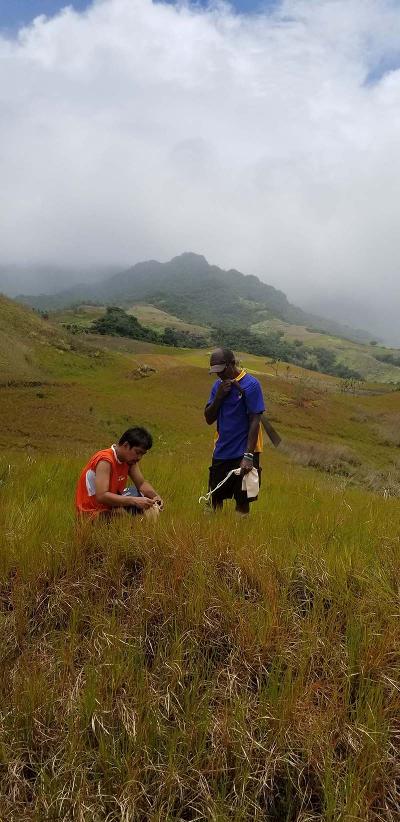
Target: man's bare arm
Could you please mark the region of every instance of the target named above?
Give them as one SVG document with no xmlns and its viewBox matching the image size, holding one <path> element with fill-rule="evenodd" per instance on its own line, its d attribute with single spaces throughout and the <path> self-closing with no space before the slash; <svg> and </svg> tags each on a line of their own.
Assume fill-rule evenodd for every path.
<svg viewBox="0 0 400 822">
<path fill-rule="evenodd" d="M 246 452 L 252 454 L 253 454 L 257 443 L 261 418 L 262 414 L 254 414 L 249 416 L 249 428 Z M 254 464 L 252 458 L 247 459 L 244 457 L 241 462 L 240 467 L 243 474 L 249 473 L 252 469 Z"/>
<path fill-rule="evenodd" d="M 97 501 L 112 508 L 117 507 L 128 508 L 136 505 L 136 498 L 129 496 L 123 496 L 109 491 L 111 471 L 111 464 L 107 461 L 101 460 L 96 467 L 95 478 L 95 491 Z M 144 496 L 141 500 L 145 500 L 140 507 L 145 508 L 153 506 L 153 500 L 147 500 Z"/>
<path fill-rule="evenodd" d="M 163 501 L 159 494 L 152 486 L 149 481 L 145 479 L 138 465 L 136 464 L 131 466 L 129 474 L 135 485 L 138 491 L 146 497 L 154 502 L 158 502 L 161 508 L 163 505 Z"/>
</svg>

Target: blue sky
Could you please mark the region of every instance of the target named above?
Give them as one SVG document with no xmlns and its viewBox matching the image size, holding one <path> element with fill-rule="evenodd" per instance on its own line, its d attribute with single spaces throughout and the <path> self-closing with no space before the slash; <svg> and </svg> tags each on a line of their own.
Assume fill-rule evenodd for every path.
<svg viewBox="0 0 400 822">
<path fill-rule="evenodd" d="M 0 0 L 0 28 L 4 29 L 13 30 L 17 29 L 22 25 L 29 23 L 32 19 L 41 14 L 51 16 L 67 5 L 73 6 L 76 10 L 83 10 L 91 4 L 91 0 Z M 277 0 L 232 0 L 232 5 L 236 7 L 238 11 L 249 12 L 254 11 L 260 8 L 271 7 L 277 4 Z"/>
<path fill-rule="evenodd" d="M 35 17 L 41 14 L 50 16 L 55 14 L 58 10 L 66 5 L 70 5 L 81 11 L 90 5 L 90 0 L 49 0 L 0 0 L 0 27 L 5 28 L 14 29 L 28 23 Z"/>
</svg>

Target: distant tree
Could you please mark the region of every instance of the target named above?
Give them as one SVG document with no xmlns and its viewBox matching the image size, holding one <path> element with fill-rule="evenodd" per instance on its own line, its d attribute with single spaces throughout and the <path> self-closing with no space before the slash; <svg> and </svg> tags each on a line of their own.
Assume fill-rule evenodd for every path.
<svg viewBox="0 0 400 822">
<path fill-rule="evenodd" d="M 271 364 L 273 367 L 275 371 L 275 376 L 277 377 L 278 375 L 279 365 L 281 361 L 280 358 L 273 358 L 275 359 L 271 360 Z"/>
<path fill-rule="evenodd" d="M 93 333 L 98 333 L 104 335 L 121 336 L 141 340 L 158 343 L 174 347 L 201 348 L 209 342 L 202 337 L 197 336 L 186 331 L 170 327 L 166 328 L 161 335 L 151 329 L 142 326 L 135 316 L 128 314 L 122 309 L 116 306 L 107 307 L 105 314 L 92 322 L 89 330 Z"/>
<path fill-rule="evenodd" d="M 161 337 L 163 344 L 175 347 L 178 346 L 178 337 L 175 329 L 171 327 L 166 327 Z"/>
<path fill-rule="evenodd" d="M 196 348 L 200 348 L 205 346 L 207 342 L 204 338 L 193 334 L 187 331 L 170 327 L 167 327 L 164 331 L 161 337 L 161 342 L 166 345 L 177 347 Z"/>
<path fill-rule="evenodd" d="M 136 317 L 129 315 L 119 307 L 115 306 L 107 307 L 105 314 L 91 323 L 90 330 L 94 333 L 98 333 L 104 335 L 120 336 L 153 342 L 159 342 L 160 339 L 158 335 L 150 329 L 146 328 L 140 324 Z"/>
<path fill-rule="evenodd" d="M 374 357 L 377 361 L 387 363 L 395 366 L 400 368 L 400 357 L 388 352 L 383 354 L 375 354 Z"/>
</svg>

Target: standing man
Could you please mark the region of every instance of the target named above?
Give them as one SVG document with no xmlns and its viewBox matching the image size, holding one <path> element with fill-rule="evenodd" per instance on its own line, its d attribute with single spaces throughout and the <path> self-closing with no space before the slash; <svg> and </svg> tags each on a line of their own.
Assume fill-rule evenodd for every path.
<svg viewBox="0 0 400 822">
<path fill-rule="evenodd" d="M 249 514 L 249 502 L 246 491 L 242 490 L 242 477 L 254 467 L 258 470 L 260 480 L 261 470 L 259 464 L 260 453 L 263 447 L 261 423 L 261 416 L 265 409 L 261 386 L 257 379 L 236 365 L 235 356 L 231 349 L 219 348 L 212 352 L 210 360 L 210 374 L 217 374 L 218 378 L 212 387 L 209 399 L 204 412 L 206 422 L 210 425 L 217 421 L 217 433 L 212 462 L 209 473 L 209 490 L 215 488 L 232 469 L 241 468 L 241 475 L 232 475 L 222 487 L 212 495 L 212 504 L 214 509 L 222 507 L 224 499 L 234 498 L 236 503 L 236 511 L 241 514 Z"/>
<path fill-rule="evenodd" d="M 155 506 L 162 508 L 164 502 L 149 482 L 145 480 L 138 464 L 141 459 L 152 446 L 152 436 L 145 428 L 135 427 L 124 432 L 118 443 L 93 455 L 81 472 L 76 491 L 76 509 L 78 514 L 94 517 L 110 514 L 116 509 L 124 509 L 131 513 L 143 513 Z M 133 480 L 134 486 L 126 487 L 128 480 Z"/>
</svg>

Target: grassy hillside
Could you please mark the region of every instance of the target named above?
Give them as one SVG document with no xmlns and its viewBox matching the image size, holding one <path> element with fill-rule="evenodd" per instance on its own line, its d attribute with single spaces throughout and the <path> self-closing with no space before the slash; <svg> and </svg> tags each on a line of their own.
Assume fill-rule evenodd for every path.
<svg viewBox="0 0 400 822">
<path fill-rule="evenodd" d="M 260 335 L 268 335 L 279 332 L 283 338 L 292 342 L 298 340 L 308 348 L 310 352 L 317 348 L 322 348 L 334 353 L 338 362 L 343 364 L 366 380 L 390 383 L 400 383 L 400 367 L 392 364 L 379 361 L 376 357 L 390 353 L 397 359 L 400 353 L 397 349 L 389 349 L 379 345 L 364 344 L 313 330 L 304 326 L 288 324 L 274 317 L 250 325 L 250 331 Z M 152 305 L 137 303 L 127 307 L 127 313 L 135 316 L 141 324 L 160 333 L 167 328 L 173 328 L 209 339 L 213 331 L 209 327 L 185 322 L 177 317 Z M 54 322 L 63 326 L 72 326 L 82 330 L 90 328 L 92 321 L 104 315 L 105 307 L 82 305 L 73 309 L 58 311 L 50 315 Z M 247 300 L 248 307 L 252 304 Z"/>
<path fill-rule="evenodd" d="M 304 326 L 286 323 L 278 319 L 268 319 L 254 324 L 250 327 L 254 332 L 267 334 L 273 331 L 283 332 L 285 339 L 292 340 L 299 340 L 312 349 L 317 346 L 321 346 L 335 352 L 338 360 L 350 368 L 359 372 L 363 378 L 369 381 L 394 382 L 400 382 L 400 367 L 378 361 L 375 356 L 390 353 L 397 357 L 400 351 L 379 345 L 365 344 L 324 333 L 320 333 Z"/>
<path fill-rule="evenodd" d="M 185 322 L 179 318 L 152 305 L 147 304 L 136 303 L 126 308 L 126 312 L 136 317 L 141 324 L 156 331 L 163 331 L 167 328 L 173 328 L 192 333 L 201 336 L 207 336 L 209 333 L 209 328 L 202 326 Z M 104 315 L 106 310 L 105 306 L 95 306 L 83 304 L 74 308 L 61 310 L 54 312 L 50 315 L 53 321 L 64 326 L 73 325 L 83 330 L 89 328 L 93 321 Z"/>
<path fill-rule="evenodd" d="M 23 307 L 0 295 L 0 379 L 3 383 L 8 380 L 36 380 L 41 378 L 46 372 L 45 364 L 46 354 L 50 352 L 55 359 L 58 354 L 67 350 L 65 335 L 62 330 L 42 320 L 31 309 Z"/>
<path fill-rule="evenodd" d="M 262 492 L 248 520 L 236 519 L 231 507 L 212 517 L 205 515 L 197 499 L 206 488 L 213 432 L 203 421 L 202 412 L 211 384 L 206 351 L 172 349 L 118 338 L 93 338 L 88 348 L 60 350 L 43 320 L 38 322 L 37 367 L 47 380 L 43 387 L 12 383 L 0 391 L 0 501 L 0 648 L 0 818 L 38 822 L 45 819 L 150 822 L 209 820 L 220 822 L 336 822 L 340 820 L 396 821 L 400 811 L 398 787 L 399 645 L 398 620 L 400 574 L 398 497 L 400 488 L 398 416 L 400 393 L 371 384 L 345 394 L 335 379 L 279 365 L 273 371 L 263 358 L 243 356 L 243 364 L 260 377 L 271 417 L 284 439 L 282 449 L 265 448 Z M 72 500 L 79 470 L 93 450 L 108 444 L 132 423 L 146 423 L 154 435 L 154 450 L 143 459 L 143 469 L 166 499 L 166 510 L 157 524 L 120 517 L 107 526 L 75 527 Z M 27 315 L 16 306 L 13 318 L 26 329 Z M 144 378 L 138 369 L 146 363 L 156 370 Z"/>
<path fill-rule="evenodd" d="M 127 313 L 132 313 L 139 320 L 142 325 L 147 326 L 157 331 L 167 328 L 174 328 L 201 336 L 207 337 L 209 334 L 209 328 L 193 323 L 187 323 L 172 314 L 166 312 L 154 306 L 145 304 L 134 304 L 128 309 Z"/>
</svg>

